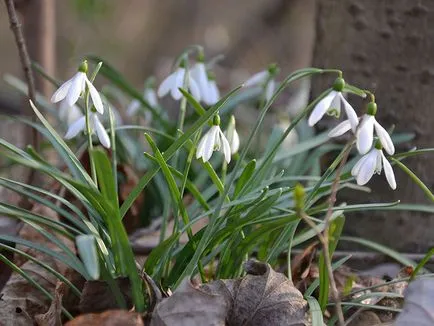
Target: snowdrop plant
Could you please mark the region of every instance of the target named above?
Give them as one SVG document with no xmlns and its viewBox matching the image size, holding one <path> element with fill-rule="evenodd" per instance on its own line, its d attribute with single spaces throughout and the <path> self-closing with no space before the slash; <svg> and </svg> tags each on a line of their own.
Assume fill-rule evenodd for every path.
<svg viewBox="0 0 434 326">
<path fill-rule="evenodd" d="M 341 71 L 332 69 L 305 68 L 292 72 L 279 85 L 270 83 L 276 72 L 272 65 L 246 82 L 247 86 L 262 86 L 263 93 L 247 99 L 240 86 L 209 101 L 204 99 L 213 86 L 204 62 L 198 62 L 198 73 L 187 72 L 187 56 L 183 54 L 174 73 L 164 80 L 158 90 L 158 97 L 169 94 L 181 103 L 177 122 L 158 117 L 145 126 L 139 125 L 116 126 L 112 114 L 106 129 L 100 120 L 103 107 L 96 104 L 99 93 L 91 85 L 101 66 L 97 65 L 94 73 L 87 77 L 87 63 L 80 66 L 78 76 L 67 82 L 53 95 L 53 100 L 66 101 L 61 113 L 75 116 L 64 138 L 71 139 L 83 131 L 87 137 L 87 147 L 72 141 L 66 143 L 37 107 L 43 107 L 43 102 L 31 106 L 41 123 L 28 122 L 37 128 L 57 152 L 62 163 L 59 167 L 51 165 L 44 157 L 44 153 L 33 153 L 31 149 L 23 150 L 1 138 L 0 143 L 3 154 L 12 161 L 43 173 L 63 190 L 57 194 L 38 185 L 29 185 L 1 177 L 0 185 L 47 206 L 63 218 L 55 224 L 27 209 L 15 207 L 9 203 L 0 203 L 0 214 L 15 217 L 36 227 L 49 225 L 52 231 L 76 242 L 80 257 L 67 246 L 59 246 L 59 239 L 54 236 L 47 237 L 51 245 L 60 247 L 58 252 L 47 247 L 46 253 L 78 272 L 88 281 L 104 277 L 114 293 L 120 293 L 114 279 L 127 276 L 131 285 L 134 309 L 139 312 L 145 312 L 148 297 L 142 276 L 142 270 L 164 288 L 176 289 L 184 279 L 200 276 L 204 282 L 212 278 L 235 278 L 241 276 L 241 267 L 248 257 L 254 256 L 273 265 L 280 264 L 282 255 L 287 255 L 289 265 L 291 254 L 287 244 L 306 245 L 316 237 L 324 239 L 331 235 L 322 249 L 325 264 L 319 264 L 320 279 L 335 282 L 328 270 L 346 215 L 354 211 L 392 209 L 397 203 L 384 203 L 334 206 L 334 198 L 347 187 L 358 190 L 367 190 L 363 186 L 377 173 L 384 172 L 391 189 L 398 188 L 390 162 L 423 153 L 418 151 L 394 154 L 394 145 L 375 120 L 376 106 L 369 104 L 366 115 L 359 120 L 342 94 L 351 91 L 362 97 L 369 92 L 344 83 Z M 263 122 L 274 101 L 293 82 L 329 73 L 338 79 L 331 92 L 325 92 L 284 124 L 284 131 L 271 135 L 266 149 L 255 146 L 256 135 L 264 129 Z M 132 246 L 123 222 L 134 211 L 142 218 L 162 216 L 159 244 L 152 250 L 143 266 L 137 267 Z M 313 120 L 321 119 L 327 112 L 338 116 L 343 104 L 348 119 L 329 133 L 334 137 L 350 130 L 354 134 L 346 145 L 335 144 L 328 146 L 324 135 L 314 135 L 307 123 L 310 112 Z M 255 124 L 246 128 L 250 133 L 241 143 L 232 114 L 237 115 L 237 106 L 241 101 L 265 99 Z M 100 73 L 120 91 L 138 100 L 148 95 L 135 91 L 122 75 L 109 65 L 104 64 Z M 331 288 L 334 306 L 339 307 L 339 299 L 327 282 L 319 282 L 319 307 L 326 309 Z M 0 249 L 19 250 L 6 243 L 24 244 L 21 238 L 0 234 Z M 352 151 L 359 141 L 367 150 L 354 166 L 350 166 Z M 300 131 L 298 143 L 285 148 L 285 140 L 298 127 Z M 329 166 L 321 166 L 323 155 L 335 155 L 338 148 L 339 153 Z M 117 172 L 124 168 L 134 170 L 133 182 Z M 142 139 L 131 132 L 144 131 L 149 146 L 145 146 Z M 206 223 L 195 234 L 191 226 L 205 219 Z M 140 156 L 128 155 L 128 146 L 139 148 Z M 77 110 L 71 108 L 76 102 L 83 110 L 84 115 L 78 116 Z M 88 161 L 82 158 L 86 150 L 92 167 L 89 174 L 87 167 Z M 221 131 L 220 116 L 222 121 L 229 121 L 225 133 Z M 153 199 L 146 201 L 146 209 L 139 199 L 143 195 Z M 92 133 L 102 145 L 93 147 Z M 216 151 L 222 152 L 224 160 L 212 155 Z M 378 140 L 372 149 L 374 130 Z M 122 297 L 116 297 L 119 307 L 123 305 Z M 213 121 L 210 128 L 202 134 L 209 121 Z M 39 248 L 37 244 L 24 243 L 32 248 Z M 72 200 L 63 195 L 65 189 Z M 152 107 L 153 98 L 146 99 Z M 205 273 L 207 263 L 212 267 Z M 75 294 L 82 294 L 72 286 Z M 419 210 L 433 209 L 425 206 Z M 82 94 L 84 101 L 77 101 Z M 170 218 L 175 222 L 169 227 Z M 99 59 L 88 59 L 96 63 Z"/>
<path fill-rule="evenodd" d="M 373 101 L 368 104 L 367 112 L 362 118 L 361 123 L 356 135 L 357 141 L 357 148 L 360 154 L 365 154 L 372 148 L 374 133 L 374 128 L 376 135 L 380 138 L 381 143 L 388 154 L 393 155 L 395 151 L 393 143 L 389 134 L 377 121 L 375 117 L 377 110 L 377 104 Z"/>
<path fill-rule="evenodd" d="M 231 149 L 231 154 L 233 155 L 237 153 L 239 149 L 240 145 L 240 139 L 238 133 L 236 129 L 236 124 L 235 117 L 231 114 L 230 120 L 228 124 L 228 126 L 224 133 L 227 139 Z"/>
<path fill-rule="evenodd" d="M 343 78 L 339 77 L 334 82 L 332 91 L 320 101 L 317 103 L 309 117 L 308 122 L 309 126 L 314 126 L 326 113 L 339 119 L 341 112 L 341 107 L 343 103 L 345 112 L 348 118 L 348 122 L 343 126 L 347 127 L 349 126 L 355 132 L 359 122 L 357 115 L 355 111 L 345 98 L 342 93 L 345 86 L 345 82 Z M 342 124 L 339 128 L 343 128 Z"/>
<path fill-rule="evenodd" d="M 382 151 L 383 147 L 380 139 L 375 143 L 375 147 L 366 154 L 355 164 L 350 173 L 356 178 L 358 185 L 364 185 L 369 182 L 372 177 L 374 173 L 381 174 L 383 168 L 384 169 L 384 173 L 389 184 L 391 189 L 395 190 L 397 186 L 393 170 L 391 165 Z"/>
<path fill-rule="evenodd" d="M 51 98 L 51 102 L 56 103 L 60 101 L 65 100 L 68 106 L 71 107 L 77 102 L 81 94 L 88 88 L 91 98 L 96 109 L 100 114 L 104 114 L 104 109 L 102 101 L 100 96 L 98 92 L 91 82 L 87 77 L 88 67 L 87 61 L 83 61 L 80 65 L 76 74 L 70 79 L 61 85 L 56 91 Z"/>
<path fill-rule="evenodd" d="M 188 89 L 198 102 L 201 100 L 201 92 L 199 87 L 200 83 L 194 79 L 190 71 L 186 67 L 187 64 L 186 59 L 180 61 L 181 62 L 175 71 L 165 78 L 159 87 L 157 93 L 159 97 L 163 97 L 170 93 L 173 99 L 177 101 L 182 98 L 182 94 L 179 90 L 179 88 L 184 88 Z"/>
<path fill-rule="evenodd" d="M 96 133 L 98 139 L 102 145 L 106 148 L 110 148 L 110 139 L 104 127 L 98 117 L 98 113 L 95 110 L 90 113 L 90 126 L 91 134 Z M 77 136 L 81 131 L 87 131 L 86 124 L 86 117 L 82 115 L 80 118 L 70 125 L 64 137 L 66 139 L 71 139 Z"/>
<path fill-rule="evenodd" d="M 266 102 L 270 101 L 271 98 L 276 88 L 276 83 L 274 78 L 278 73 L 279 70 L 276 64 L 270 64 L 267 69 L 256 73 L 249 78 L 244 84 L 245 87 L 250 87 L 259 86 L 263 87 L 264 93 L 264 97 Z"/>
<path fill-rule="evenodd" d="M 224 154 L 225 162 L 230 163 L 232 151 L 229 143 L 225 135 L 220 128 L 220 118 L 218 114 L 214 116 L 211 128 L 204 134 L 198 145 L 196 153 L 196 159 L 202 159 L 204 163 L 210 159 L 214 151 L 220 151 Z M 233 143 L 233 149 L 238 144 Z"/>
</svg>

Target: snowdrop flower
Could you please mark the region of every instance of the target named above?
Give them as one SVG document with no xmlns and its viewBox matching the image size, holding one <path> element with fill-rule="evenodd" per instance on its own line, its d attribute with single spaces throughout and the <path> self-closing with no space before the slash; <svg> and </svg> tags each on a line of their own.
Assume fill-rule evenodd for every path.
<svg viewBox="0 0 434 326">
<path fill-rule="evenodd" d="M 308 120 L 309 126 L 313 126 L 327 113 L 336 117 L 340 117 L 342 103 L 343 103 L 345 112 L 348 118 L 351 129 L 355 132 L 357 128 L 359 121 L 356 113 L 352 106 L 347 101 L 342 94 L 342 91 L 345 85 L 345 82 L 343 78 L 338 77 L 335 81 L 333 85 L 333 90 L 326 96 L 317 103 L 312 112 Z M 347 126 L 348 124 L 343 125 Z"/>
<path fill-rule="evenodd" d="M 240 145 L 240 141 L 239 136 L 236 130 L 236 126 L 235 117 L 232 115 L 229 122 L 227 130 L 224 133 L 227 139 L 231 149 L 231 153 L 232 155 L 237 153 L 239 149 Z"/>
<path fill-rule="evenodd" d="M 76 105 L 69 106 L 65 99 L 63 100 L 60 105 L 59 110 L 59 118 L 63 121 L 68 125 L 72 124 L 75 121 L 82 117 L 83 115 L 79 107 Z"/>
<path fill-rule="evenodd" d="M 156 93 L 154 89 L 150 88 L 145 88 L 143 96 L 144 100 L 148 102 L 152 107 L 158 107 L 158 102 Z M 126 113 L 129 116 L 134 116 L 138 111 L 142 105 L 140 101 L 136 99 L 133 99 L 127 108 Z"/>
<path fill-rule="evenodd" d="M 199 55 L 198 61 L 191 70 L 191 75 L 198 85 L 200 93 L 200 98 L 205 104 L 209 105 L 213 105 L 218 101 L 220 96 L 218 88 L 215 81 L 214 77 L 207 73 L 206 67 L 203 60 L 204 60 L 203 55 Z"/>
<path fill-rule="evenodd" d="M 213 76 L 208 75 L 208 91 L 204 99 L 204 102 L 208 105 L 213 105 L 218 102 L 218 101 L 220 98 L 220 92 L 217 85 L 215 80 Z"/>
<path fill-rule="evenodd" d="M 276 84 L 273 78 L 278 72 L 278 67 L 274 64 L 270 64 L 267 70 L 260 71 L 249 78 L 244 84 L 245 87 L 260 86 L 264 87 L 265 94 L 265 99 L 268 103 L 274 93 L 276 86 Z"/>
<path fill-rule="evenodd" d="M 92 134 L 95 130 L 97 137 L 102 145 L 107 148 L 110 148 L 110 140 L 108 135 L 105 129 L 100 121 L 96 112 L 91 112 L 89 117 L 90 121 L 89 121 Z M 65 135 L 65 139 L 71 139 L 78 135 L 79 132 L 86 130 L 86 118 L 87 117 L 83 116 L 70 125 Z"/>
<path fill-rule="evenodd" d="M 388 132 L 376 121 L 375 116 L 377 110 L 377 106 L 375 102 L 371 102 L 368 104 L 367 113 L 363 117 L 359 128 L 356 134 L 357 141 L 356 142 L 357 148 L 360 154 L 365 154 L 372 148 L 374 129 L 384 148 L 388 154 L 393 155 L 395 151 L 394 145 Z"/>
<path fill-rule="evenodd" d="M 199 101 L 201 100 L 201 93 L 197 81 L 192 77 L 190 72 L 185 68 L 185 63 L 181 63 L 181 65 L 171 74 L 167 77 L 163 81 L 160 85 L 157 93 L 160 98 L 166 95 L 170 92 L 171 95 L 174 100 L 181 100 L 182 94 L 179 90 L 179 88 L 183 88 L 184 84 L 184 79 L 188 80 L 187 81 L 188 89 L 196 100 Z"/>
<path fill-rule="evenodd" d="M 88 87 L 93 104 L 99 113 L 103 114 L 104 110 L 103 104 L 100 96 L 97 90 L 92 84 L 87 77 L 87 73 L 88 69 L 87 61 L 83 61 L 83 63 L 79 66 L 78 71 L 73 77 L 61 85 L 51 98 L 51 102 L 56 103 L 60 101 L 65 100 L 67 104 L 71 107 L 76 103 L 79 98 L 81 93 L 85 91 L 86 86 Z"/>
<path fill-rule="evenodd" d="M 228 141 L 223 133 L 220 128 L 220 116 L 216 115 L 213 121 L 213 125 L 208 131 L 202 138 L 199 143 L 196 154 L 196 158 L 198 159 L 202 158 L 204 162 L 207 162 L 211 157 L 214 151 L 220 151 L 224 154 L 226 162 L 229 163 L 231 159 L 231 148 Z"/>
<path fill-rule="evenodd" d="M 388 182 L 391 188 L 395 190 L 397 186 L 393 170 L 391 165 L 383 153 L 382 148 L 381 139 L 372 150 L 367 154 L 362 157 L 354 166 L 351 171 L 351 173 L 356 179 L 358 185 L 365 185 L 372 177 L 374 173 L 381 174 L 382 168 L 384 168 L 385 175 Z"/>
</svg>

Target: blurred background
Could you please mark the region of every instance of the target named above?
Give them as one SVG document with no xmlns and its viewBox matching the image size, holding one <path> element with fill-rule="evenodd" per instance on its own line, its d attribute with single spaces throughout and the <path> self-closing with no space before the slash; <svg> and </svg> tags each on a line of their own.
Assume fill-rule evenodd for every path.
<svg viewBox="0 0 434 326">
<path fill-rule="evenodd" d="M 223 55 L 216 68 L 217 82 L 225 92 L 274 61 L 280 65 L 282 78 L 295 69 L 311 66 L 342 69 L 346 80 L 355 85 L 375 91 L 379 108 L 379 118 L 387 128 L 396 125 L 395 132 L 415 135 L 410 144 L 419 147 L 432 147 L 434 143 L 432 128 L 434 121 L 434 0 L 243 0 L 239 1 L 167 0 L 61 0 L 16 0 L 31 58 L 42 65 L 49 74 L 61 79 L 69 78 L 85 55 L 94 54 L 100 56 L 109 62 L 140 90 L 147 76 L 155 75 L 158 81 L 168 74 L 174 59 L 190 44 L 202 44 L 208 58 Z M 434 246 L 434 217 L 427 214 L 402 212 L 368 213 L 358 216 L 352 215 L 347 221 L 346 234 L 365 237 L 408 252 L 418 252 Z M 373 193 L 363 198 L 358 196 L 337 199 L 364 202 L 373 202 L 401 200 L 406 203 L 428 203 L 423 193 L 407 176 L 395 169 L 399 189 L 391 193 L 382 177 L 372 183 Z M 319 77 L 309 82 L 295 85 L 274 108 L 274 116 L 281 114 L 289 117 L 329 85 L 333 80 Z M 0 75 L 9 74 L 22 77 L 17 51 L 9 25 L 4 3 L 0 1 Z M 0 78 L 0 109 L 3 114 L 27 114 L 29 110 L 18 94 Z M 432 189 L 434 184 L 433 159 L 428 155 L 411 159 L 410 167 Z M 2 119 L 0 135 L 22 146 L 28 142 L 29 134 L 18 125 Z M 41 93 L 51 96 L 53 89 L 41 79 L 37 77 L 37 88 Z M 331 127 L 323 123 L 318 130 Z M 401 149 L 409 149 L 410 145 L 404 144 Z"/>
</svg>

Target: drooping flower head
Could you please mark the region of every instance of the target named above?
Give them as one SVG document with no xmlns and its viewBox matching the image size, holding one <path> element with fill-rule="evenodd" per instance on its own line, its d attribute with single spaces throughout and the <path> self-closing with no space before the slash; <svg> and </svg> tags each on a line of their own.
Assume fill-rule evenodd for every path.
<svg viewBox="0 0 434 326">
<path fill-rule="evenodd" d="M 192 76 L 190 72 L 186 68 L 186 59 L 180 61 L 181 62 L 176 70 L 171 74 L 163 80 L 158 89 L 157 93 L 159 97 L 163 97 L 170 92 L 171 95 L 174 100 L 179 100 L 182 98 L 182 94 L 179 90 L 179 88 L 184 88 L 184 80 L 187 89 L 188 89 L 196 100 L 199 101 L 201 100 L 201 93 L 197 82 Z"/>
<path fill-rule="evenodd" d="M 207 69 L 205 62 L 205 58 L 204 54 L 201 49 L 198 54 L 196 63 L 193 66 L 191 70 L 191 74 L 194 80 L 197 82 L 200 93 L 200 97 L 201 101 L 207 105 L 213 105 L 220 99 L 220 95 L 215 79 L 214 75 Z"/>
<path fill-rule="evenodd" d="M 383 153 L 382 148 L 381 140 L 378 140 L 373 148 L 358 161 L 351 170 L 351 174 L 355 177 L 358 185 L 365 185 L 372 177 L 374 173 L 381 174 L 383 168 L 387 180 L 391 189 L 395 190 L 397 186 L 393 170 L 391 165 Z"/>
<path fill-rule="evenodd" d="M 374 135 L 374 129 L 376 134 L 380 140 L 382 145 L 388 154 L 393 155 L 395 151 L 394 145 L 389 134 L 377 121 L 375 117 L 377 110 L 377 104 L 372 101 L 368 105 L 366 114 L 362 118 L 361 124 L 356 133 L 357 143 L 356 141 L 357 148 L 360 154 L 366 154 L 372 147 Z"/>
<path fill-rule="evenodd" d="M 279 70 L 278 66 L 275 64 L 270 64 L 267 69 L 256 73 L 247 80 L 244 84 L 245 87 L 261 86 L 264 90 L 264 96 L 267 103 L 271 98 L 274 93 L 276 87 L 276 83 L 274 77 L 278 74 Z"/>
<path fill-rule="evenodd" d="M 228 141 L 223 133 L 220 128 L 220 118 L 218 114 L 214 116 L 213 123 L 212 127 L 203 136 L 198 145 L 196 153 L 196 158 L 198 159 L 202 158 L 204 162 L 207 162 L 211 157 L 214 151 L 220 151 L 224 154 L 226 162 L 229 163 L 231 159 L 231 148 Z"/>
<path fill-rule="evenodd" d="M 51 102 L 56 103 L 65 100 L 68 106 L 71 107 L 77 102 L 80 96 L 85 90 L 87 85 L 90 95 L 92 102 L 96 109 L 100 114 L 103 114 L 104 110 L 103 104 L 100 96 L 98 92 L 87 77 L 88 65 L 86 60 L 81 63 L 78 69 L 78 72 L 70 79 L 61 85 L 56 91 L 51 98 Z"/>
<path fill-rule="evenodd" d="M 308 121 L 309 126 L 314 126 L 326 113 L 331 116 L 340 117 L 342 104 L 343 102 L 344 109 L 349 121 L 349 124 L 354 133 L 356 131 L 359 121 L 356 113 L 352 106 L 347 101 L 342 94 L 342 92 L 345 86 L 345 82 L 343 78 L 339 77 L 335 80 L 333 86 L 333 90 L 327 95 L 317 103 L 313 109 Z"/>
<path fill-rule="evenodd" d="M 232 155 L 237 153 L 239 149 L 240 145 L 240 141 L 239 136 L 236 130 L 236 124 L 235 117 L 232 115 L 229 122 L 228 127 L 224 133 L 227 139 L 231 149 L 231 153 Z"/>
<path fill-rule="evenodd" d="M 110 139 L 104 127 L 100 121 L 98 117 L 98 113 L 93 109 L 89 116 L 91 132 L 93 133 L 96 132 L 97 137 L 102 145 L 107 148 L 111 147 Z M 70 125 L 65 135 L 65 139 L 71 139 L 75 137 L 82 131 L 86 131 L 86 118 L 87 117 L 83 116 Z"/>
</svg>

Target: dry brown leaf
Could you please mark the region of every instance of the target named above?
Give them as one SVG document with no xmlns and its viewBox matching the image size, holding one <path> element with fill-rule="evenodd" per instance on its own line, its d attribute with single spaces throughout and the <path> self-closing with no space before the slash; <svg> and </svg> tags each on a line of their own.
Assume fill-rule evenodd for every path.
<svg viewBox="0 0 434 326">
<path fill-rule="evenodd" d="M 190 325 L 188 326 L 223 325 L 233 326 L 240 325 L 248 326 L 265 325 L 275 326 L 296 325 L 304 325 L 307 305 L 300 292 L 295 288 L 290 280 L 282 274 L 274 271 L 270 265 L 250 260 L 245 267 L 247 273 L 245 277 L 233 280 L 218 280 L 197 288 L 189 282 L 184 281 L 174 294 L 157 305 L 153 315 L 151 326 Z"/>
<path fill-rule="evenodd" d="M 48 311 L 51 303 L 47 297 L 17 273 L 13 273 L 0 294 L 0 320 L 3 325 L 12 325 L 16 326 L 33 324 L 34 315 L 43 314 Z M 23 271 L 30 275 L 35 281 L 51 293 L 55 292 L 57 278 L 38 265 L 31 261 L 27 261 L 17 255 L 15 259 L 18 263 Z M 42 253 L 25 247 L 19 246 L 19 248 L 65 275 L 70 269 L 63 264 L 53 258 Z M 31 227 L 25 223 L 19 234 L 21 238 L 39 243 L 53 250 L 60 251 L 59 249 Z M 44 206 L 36 204 L 33 208 L 32 212 L 48 217 L 54 220 L 58 220 L 57 214 L 50 209 Z M 73 242 L 63 237 L 59 236 L 57 237 L 72 250 L 75 251 Z"/>
<path fill-rule="evenodd" d="M 212 293 L 194 286 L 190 281 L 184 280 L 172 296 L 159 303 L 154 310 L 151 322 L 151 326 L 166 326 L 170 325 L 185 326 L 203 326 L 207 325 L 218 326 L 224 326 L 226 316 L 229 306 L 225 296 L 217 293 Z"/>
<path fill-rule="evenodd" d="M 79 305 L 79 309 L 81 313 L 96 313 L 119 308 L 115 297 L 109 285 L 104 281 L 87 281 L 84 285 Z M 116 281 L 120 290 L 123 295 L 127 305 L 127 307 L 132 307 L 132 299 L 130 282 L 128 278 L 124 277 L 116 279 Z"/>
<path fill-rule="evenodd" d="M 65 326 L 144 326 L 143 321 L 139 313 L 126 311 L 127 310 L 109 310 L 99 314 L 94 313 L 81 315 L 74 319 L 66 323 Z"/>
<path fill-rule="evenodd" d="M 66 285 L 59 281 L 56 286 L 54 300 L 53 300 L 49 309 L 45 314 L 35 315 L 35 321 L 38 326 L 62 326 L 61 314 L 62 302 L 62 298 L 66 291 Z"/>
</svg>

